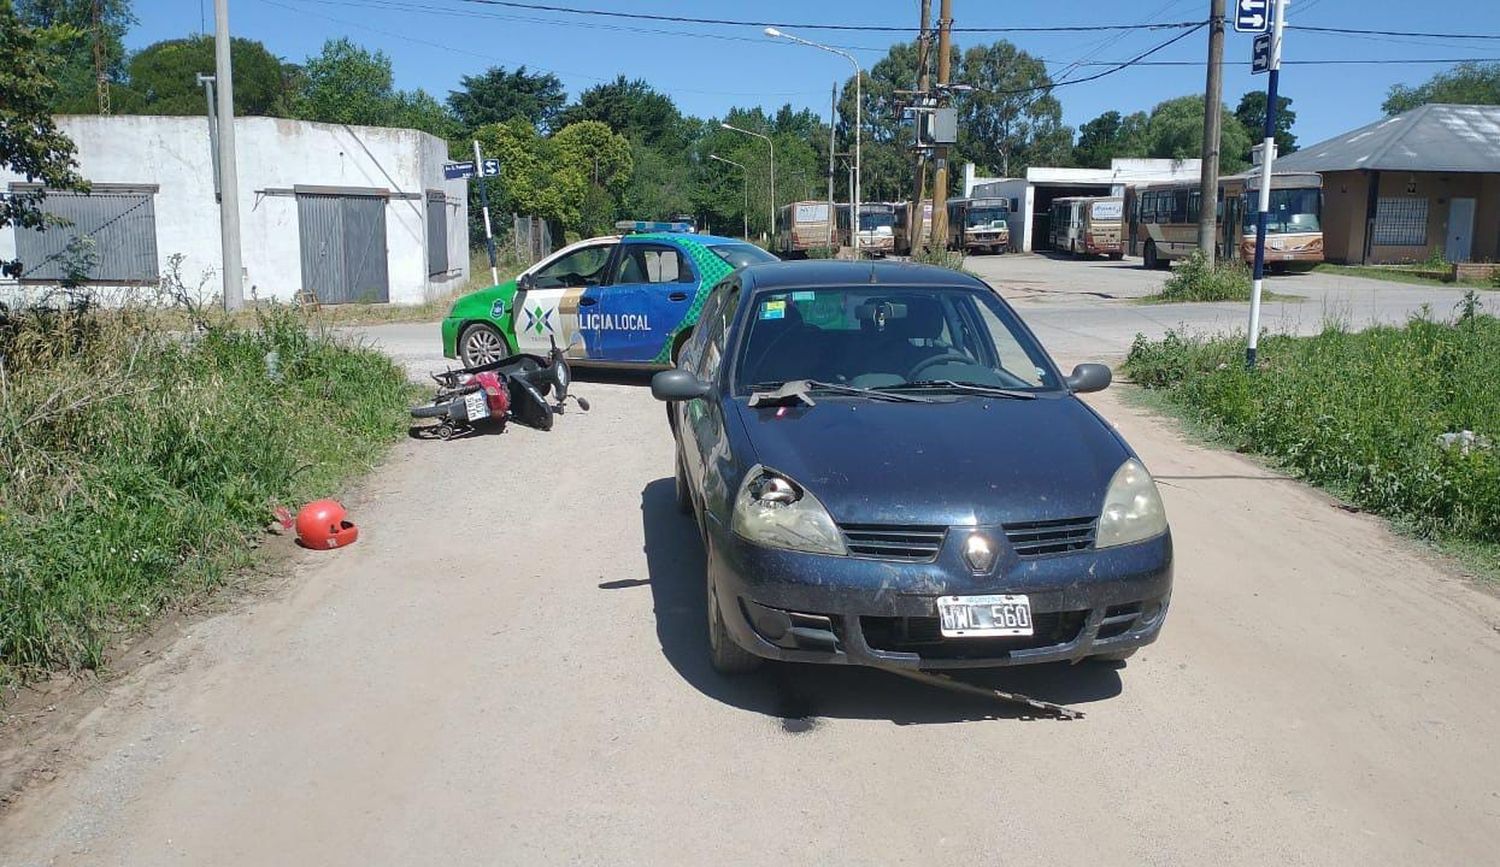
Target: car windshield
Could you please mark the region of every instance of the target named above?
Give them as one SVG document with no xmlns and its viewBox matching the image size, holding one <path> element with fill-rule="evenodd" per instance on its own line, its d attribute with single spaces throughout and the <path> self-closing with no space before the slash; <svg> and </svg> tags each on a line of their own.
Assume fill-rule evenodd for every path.
<svg viewBox="0 0 1500 867">
<path fill-rule="evenodd" d="M 711 245 L 707 248 L 725 262 L 735 269 L 754 264 L 780 261 L 777 257 L 761 248 L 750 244 L 740 243 Z"/>
<path fill-rule="evenodd" d="M 1053 390 L 1061 387 L 1055 370 L 1040 347 L 1022 329 L 1014 314 L 995 294 L 984 288 L 904 288 L 885 286 L 862 286 L 764 292 L 754 297 L 733 380 L 736 394 L 747 395 L 753 387 L 805 379 L 863 388 L 893 388 L 919 383 L 958 383 L 1032 391 Z"/>
<path fill-rule="evenodd" d="M 999 208 L 978 208 L 969 210 L 966 220 L 967 227 L 988 226 L 997 221 L 1002 222 L 1007 220 L 1008 210 Z"/>
<path fill-rule="evenodd" d="M 884 212 L 882 213 L 866 213 L 861 215 L 860 220 L 860 227 L 861 231 L 867 231 L 876 229 L 882 227 L 893 227 L 895 224 L 895 217 L 894 213 Z"/>
<path fill-rule="evenodd" d="M 1278 234 L 1320 231 L 1321 193 L 1315 188 L 1275 189 L 1271 191 L 1267 230 L 1268 234 Z M 1245 192 L 1244 225 L 1246 232 L 1253 232 L 1257 224 L 1258 193 L 1253 190 Z"/>
</svg>

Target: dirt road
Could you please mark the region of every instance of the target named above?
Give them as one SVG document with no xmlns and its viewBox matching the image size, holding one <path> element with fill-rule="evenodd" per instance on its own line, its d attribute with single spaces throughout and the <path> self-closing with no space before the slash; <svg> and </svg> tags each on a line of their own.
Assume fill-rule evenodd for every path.
<svg viewBox="0 0 1500 867">
<path fill-rule="evenodd" d="M 154 662 L 108 686 L 106 702 L 70 729 L 55 781 L 33 785 L 0 819 L 0 864 L 983 863 L 1491 863 L 1500 844 L 1500 600 L 1475 591 L 1381 527 L 1235 455 L 1197 448 L 1105 391 L 1098 401 L 1160 477 L 1177 541 L 1177 587 L 1164 638 L 1121 668 L 1089 665 L 1001 673 L 987 681 L 1085 709 L 1085 721 L 1020 720 L 999 707 L 873 672 L 785 667 L 731 682 L 706 666 L 700 550 L 693 529 L 673 510 L 669 441 L 661 408 L 639 387 L 581 383 L 595 412 L 564 417 L 551 435 L 525 430 L 449 444 L 405 442 L 363 498 L 360 543 L 343 552 L 305 556 L 291 579 L 230 612 L 193 625 Z"/>
</svg>

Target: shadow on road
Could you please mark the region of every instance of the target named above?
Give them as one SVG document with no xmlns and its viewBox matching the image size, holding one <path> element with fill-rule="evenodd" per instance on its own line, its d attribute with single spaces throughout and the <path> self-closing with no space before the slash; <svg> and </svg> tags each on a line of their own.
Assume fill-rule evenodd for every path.
<svg viewBox="0 0 1500 867">
<path fill-rule="evenodd" d="M 1024 718 L 1031 714 L 1010 706 L 909 681 L 895 675 L 868 668 L 768 663 L 755 674 L 731 678 L 716 673 L 709 664 L 705 621 L 705 560 L 695 522 L 676 511 L 673 479 L 665 478 L 650 482 L 642 492 L 641 505 L 645 548 L 659 642 L 666 659 L 688 683 L 705 695 L 727 704 L 778 719 L 787 732 L 800 733 L 816 728 L 818 718 L 887 719 L 899 725 Z M 1116 667 L 1099 664 L 1072 666 L 1064 664 L 957 673 L 965 681 L 1063 704 L 1078 704 L 1106 699 L 1121 693 L 1121 679 Z"/>
</svg>

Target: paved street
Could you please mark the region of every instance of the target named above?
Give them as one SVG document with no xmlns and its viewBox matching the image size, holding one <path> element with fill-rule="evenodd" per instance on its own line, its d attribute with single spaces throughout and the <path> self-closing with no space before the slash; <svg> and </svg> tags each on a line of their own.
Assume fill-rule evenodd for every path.
<svg viewBox="0 0 1500 867">
<path fill-rule="evenodd" d="M 1121 667 L 1094 664 L 975 675 L 981 681 L 1079 707 L 1088 718 L 1073 722 L 1021 719 L 1006 708 L 869 671 L 780 666 L 737 681 L 714 675 L 705 658 L 702 555 L 694 529 L 673 508 L 670 440 L 661 409 L 638 384 L 581 382 L 594 412 L 566 414 L 550 434 L 526 429 L 447 443 L 405 441 L 351 502 L 363 535 L 350 550 L 298 555 L 291 574 L 218 615 L 190 624 L 142 667 L 74 702 L 98 704 L 35 727 L 32 753 L 48 757 L 31 787 L 0 816 L 0 864 L 919 863 L 1458 864 L 1490 863 L 1500 843 L 1500 704 L 1500 600 L 1475 590 L 1415 545 L 1240 456 L 1192 445 L 1109 390 L 1094 399 L 1158 474 L 1177 543 L 1177 586 L 1163 639 Z M 978 265 L 996 271 L 1046 339 L 1067 337 L 1061 355 L 1117 356 L 1138 325 L 1204 314 L 1065 295 L 1093 284 L 1113 295 L 1139 290 L 1137 270 L 1018 257 Z M 431 358 L 433 327 L 394 326 L 367 332 L 417 366 Z M 1089 275 L 1045 293 L 1023 284 L 1068 267 Z M 1317 291 L 1370 304 L 1365 284 Z"/>
</svg>

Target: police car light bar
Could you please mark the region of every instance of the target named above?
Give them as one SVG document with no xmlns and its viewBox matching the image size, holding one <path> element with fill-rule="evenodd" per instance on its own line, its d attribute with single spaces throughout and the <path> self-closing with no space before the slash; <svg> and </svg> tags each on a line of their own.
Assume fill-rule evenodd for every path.
<svg viewBox="0 0 1500 867">
<path fill-rule="evenodd" d="M 696 230 L 691 222 L 641 221 L 621 220 L 615 224 L 615 228 L 623 232 L 645 233 L 650 232 L 679 233 L 692 233 Z"/>
</svg>

